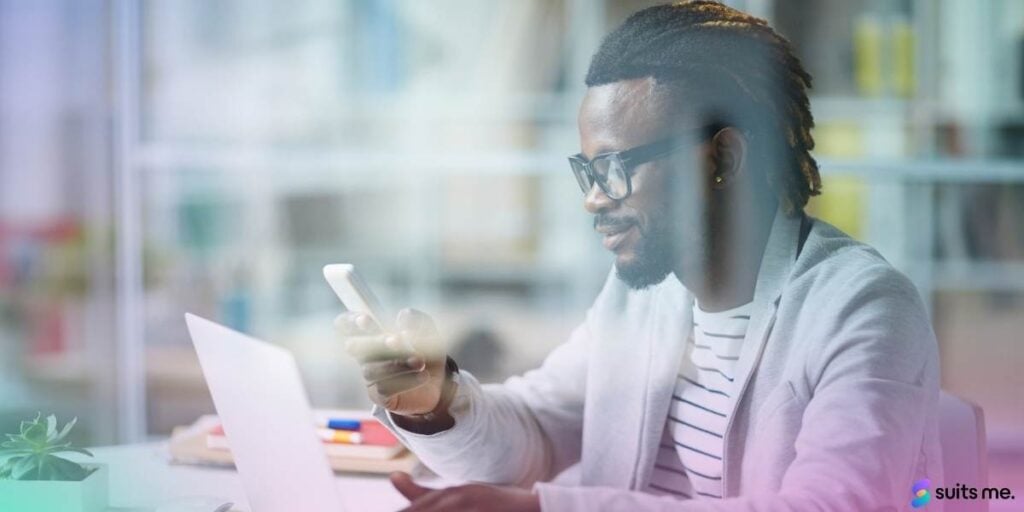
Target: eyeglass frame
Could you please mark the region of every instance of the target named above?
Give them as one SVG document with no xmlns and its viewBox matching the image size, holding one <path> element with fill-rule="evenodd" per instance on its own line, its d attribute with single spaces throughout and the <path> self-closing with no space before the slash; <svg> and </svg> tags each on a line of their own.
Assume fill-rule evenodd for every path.
<svg viewBox="0 0 1024 512">
<path fill-rule="evenodd" d="M 685 142 L 679 141 L 679 136 L 673 136 L 624 150 L 602 153 L 588 160 L 580 153 L 568 157 L 571 169 L 585 195 L 589 193 L 595 183 L 606 196 L 615 201 L 623 201 L 632 194 L 632 183 L 633 169 L 638 166 L 664 157 L 670 154 L 690 146 L 692 139 Z M 593 162 L 602 159 L 616 159 L 622 167 L 626 183 L 626 193 L 621 197 L 614 197 L 609 191 L 605 181 L 598 180 L 593 171 Z M 697 127 L 687 131 L 701 131 L 710 127 Z M 584 188 L 583 177 L 588 179 L 590 185 Z"/>
</svg>

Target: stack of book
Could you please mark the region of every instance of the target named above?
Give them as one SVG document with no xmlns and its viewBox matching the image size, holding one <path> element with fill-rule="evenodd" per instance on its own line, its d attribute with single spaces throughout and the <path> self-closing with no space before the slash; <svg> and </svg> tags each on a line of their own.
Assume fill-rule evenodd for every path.
<svg viewBox="0 0 1024 512">
<path fill-rule="evenodd" d="M 418 460 L 380 422 L 364 413 L 349 411 L 317 411 L 314 420 L 331 466 L 336 472 L 389 473 L 393 471 L 413 472 L 418 469 Z M 230 449 L 230 439 L 225 435 L 217 416 L 207 415 L 201 417 L 191 425 L 175 428 L 169 444 L 172 461 L 185 464 L 216 465 L 230 466 L 234 464 Z"/>
</svg>

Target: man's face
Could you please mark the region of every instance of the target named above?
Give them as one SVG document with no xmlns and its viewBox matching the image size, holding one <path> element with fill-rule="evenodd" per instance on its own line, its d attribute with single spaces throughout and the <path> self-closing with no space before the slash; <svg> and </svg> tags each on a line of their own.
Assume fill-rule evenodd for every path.
<svg viewBox="0 0 1024 512">
<path fill-rule="evenodd" d="M 685 261 L 681 252 L 702 238 L 695 226 L 680 220 L 691 215 L 679 215 L 679 208 L 673 208 L 672 193 L 690 187 L 673 181 L 674 177 L 697 174 L 674 172 L 672 167 L 694 152 L 684 150 L 675 159 L 663 158 L 639 165 L 631 170 L 632 195 L 620 201 L 612 200 L 595 185 L 586 195 L 584 208 L 595 216 L 595 228 L 603 237 L 603 245 L 617 256 L 615 263 L 618 276 L 632 288 L 639 289 L 660 282 Z M 662 139 L 669 134 L 669 109 L 655 91 L 653 79 L 635 79 L 589 88 L 581 106 L 578 123 L 583 156 L 588 159 L 602 153 L 621 151 Z"/>
</svg>

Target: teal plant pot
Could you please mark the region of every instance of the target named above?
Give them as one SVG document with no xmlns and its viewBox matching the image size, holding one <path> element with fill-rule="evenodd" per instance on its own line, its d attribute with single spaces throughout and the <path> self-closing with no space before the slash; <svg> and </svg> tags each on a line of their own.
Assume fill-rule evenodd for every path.
<svg viewBox="0 0 1024 512">
<path fill-rule="evenodd" d="M 9 512 L 34 512 L 49 511 L 72 512 L 105 512 L 108 507 L 108 469 L 105 465 L 93 464 L 83 464 L 84 467 L 97 469 L 82 481 L 38 481 L 0 480 L 0 511 Z"/>
</svg>

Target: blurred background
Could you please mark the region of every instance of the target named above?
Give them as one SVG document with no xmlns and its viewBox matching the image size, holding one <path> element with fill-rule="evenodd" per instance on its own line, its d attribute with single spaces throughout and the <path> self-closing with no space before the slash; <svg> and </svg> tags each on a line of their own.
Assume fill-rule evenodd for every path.
<svg viewBox="0 0 1024 512">
<path fill-rule="evenodd" d="M 314 406 L 367 407 L 358 371 L 335 341 L 331 321 L 342 309 L 319 273 L 324 263 L 355 262 L 387 305 L 423 309 L 436 317 L 459 364 L 489 382 L 532 368 L 579 323 L 609 270 L 611 257 L 601 248 L 564 157 L 579 150 L 575 119 L 586 67 L 602 35 L 648 2 L 633 0 L 214 0 L 0 0 L 0 428 L 41 410 L 80 418 L 79 442 L 95 445 L 159 437 L 213 409 L 182 320 L 188 310 L 287 347 L 297 354 Z M 825 194 L 811 200 L 810 211 L 874 246 L 917 284 L 931 312 L 940 344 L 944 388 L 981 405 L 986 413 L 994 483 L 1024 488 L 1024 474 L 1009 467 L 1024 451 L 1024 50 L 1024 0 L 735 0 L 727 3 L 768 19 L 794 46 L 815 80 L 811 94 Z"/>
</svg>

